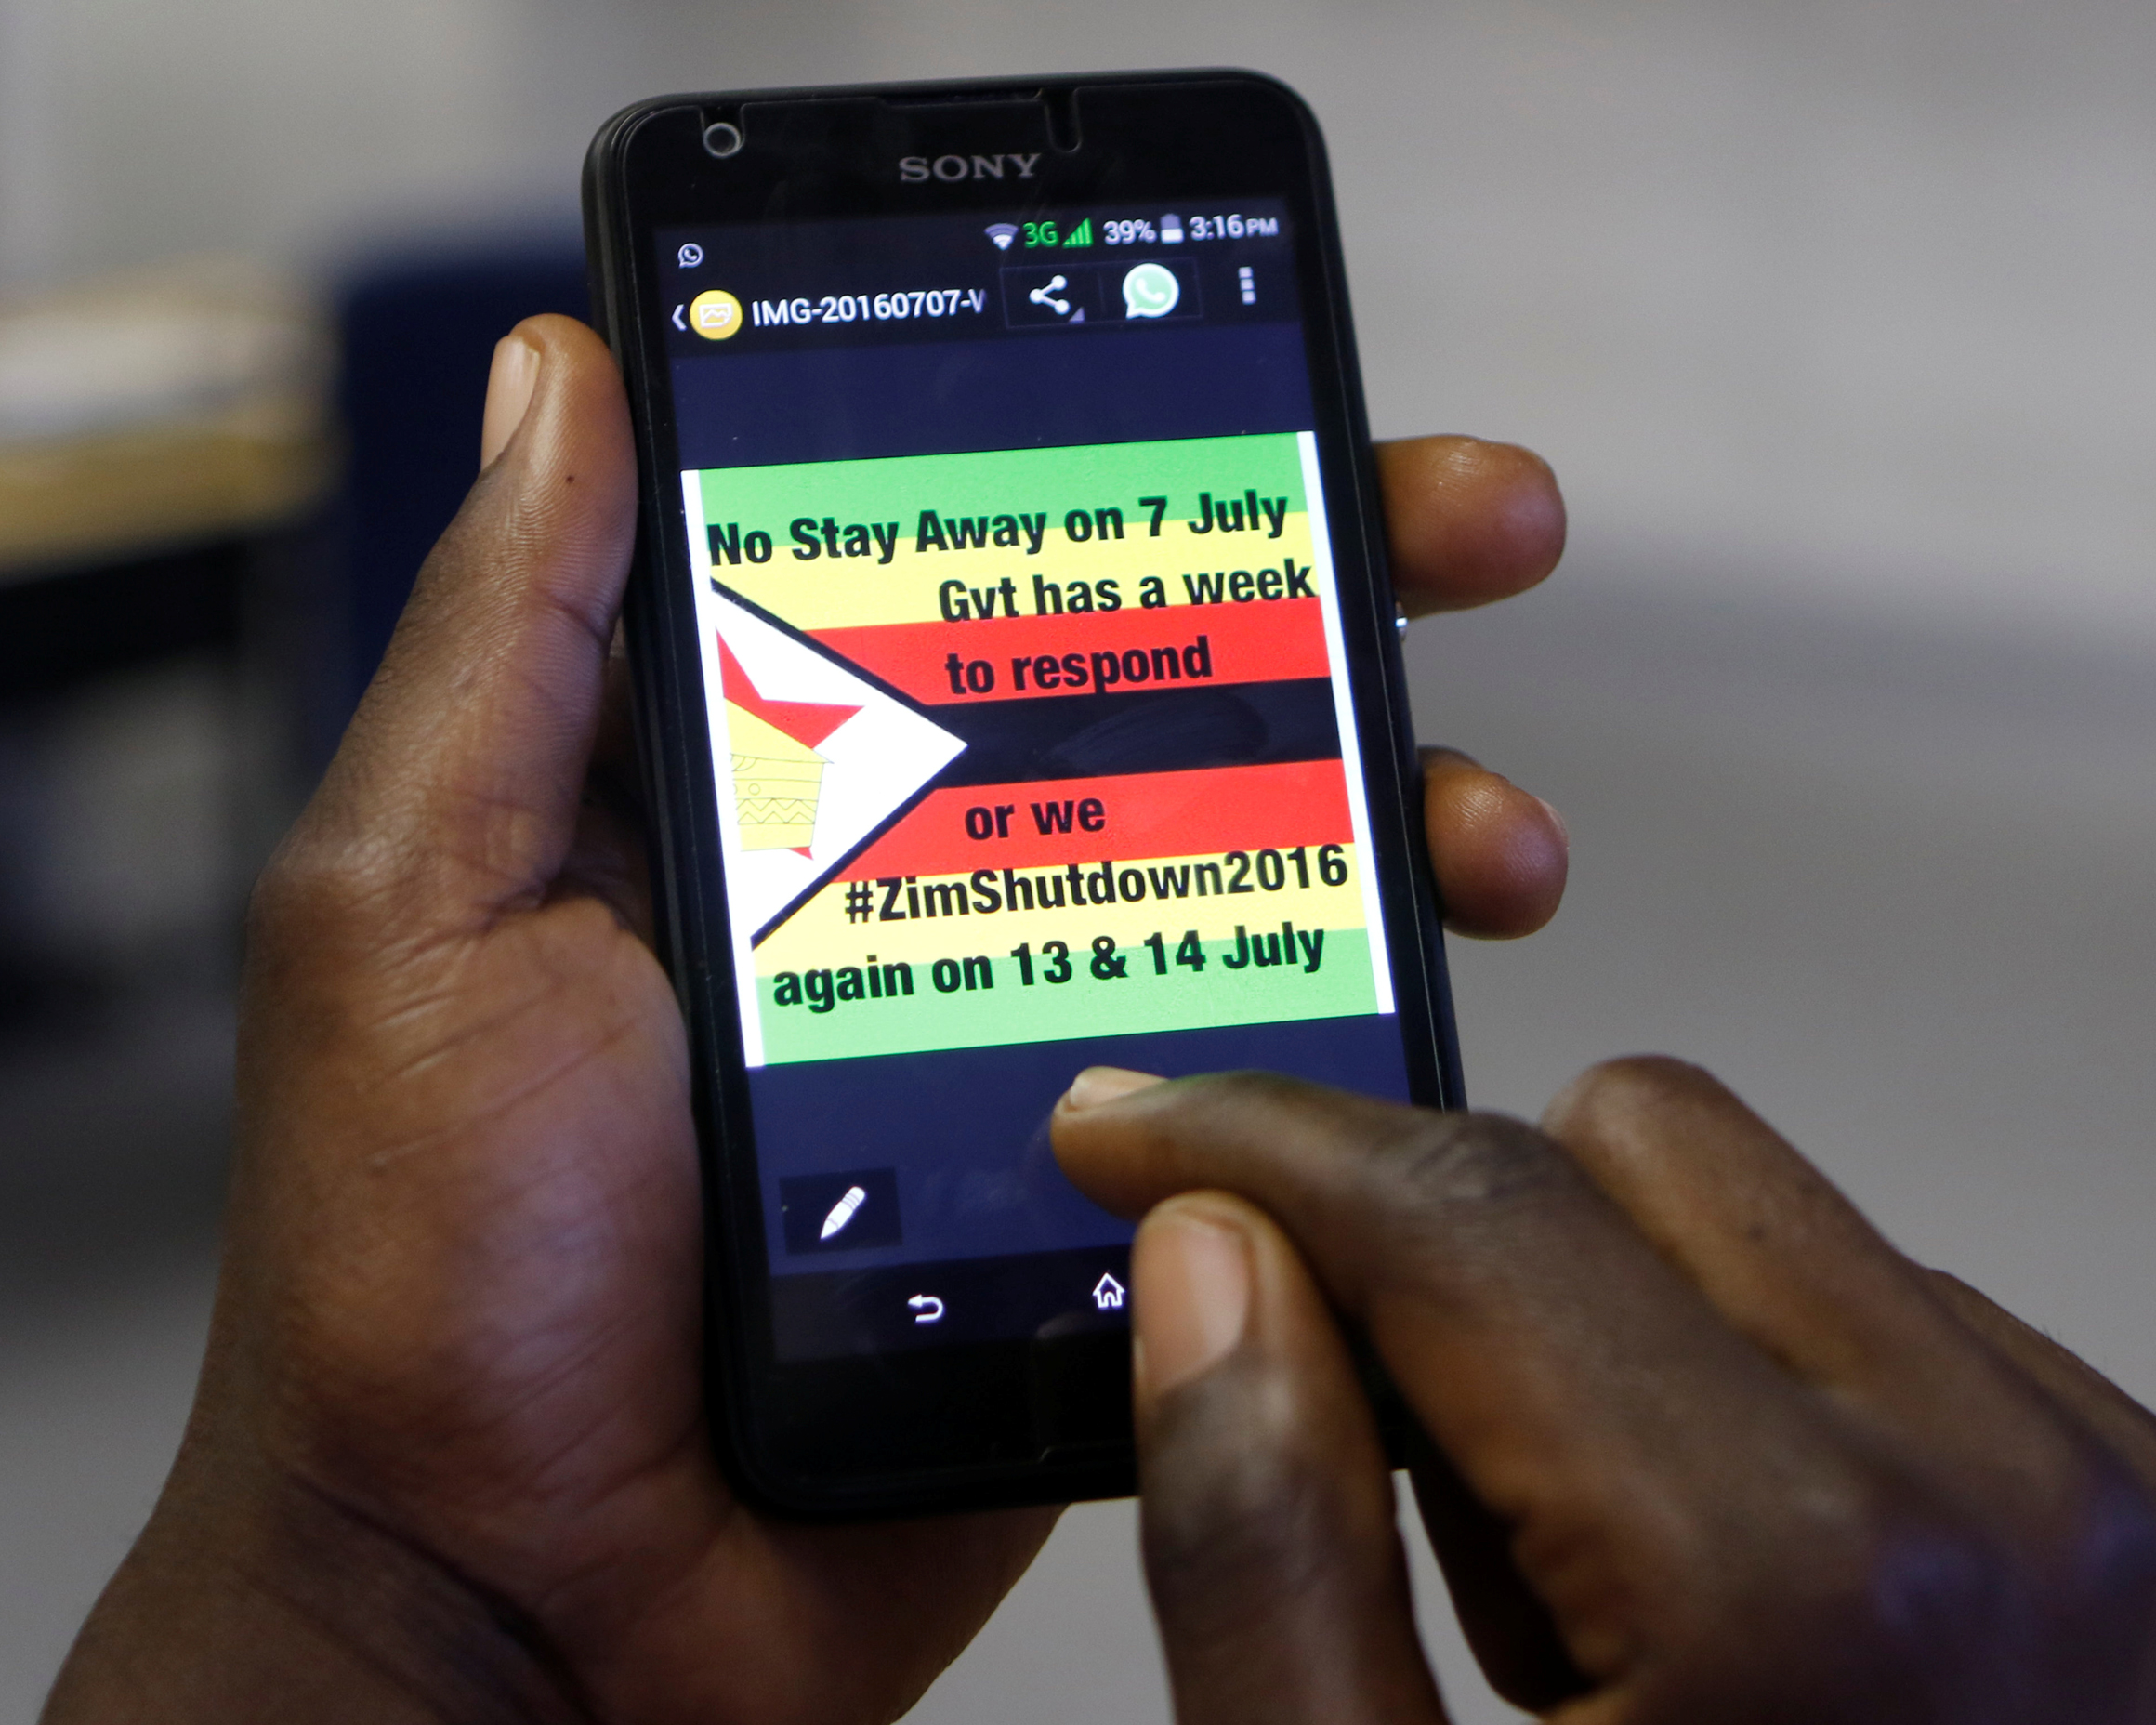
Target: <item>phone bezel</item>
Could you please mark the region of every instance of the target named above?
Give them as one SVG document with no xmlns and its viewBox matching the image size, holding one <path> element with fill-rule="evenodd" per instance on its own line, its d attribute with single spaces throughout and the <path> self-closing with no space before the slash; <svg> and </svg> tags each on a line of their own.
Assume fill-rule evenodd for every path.
<svg viewBox="0 0 2156 1725">
<path fill-rule="evenodd" d="M 1380 508 L 1322 140 L 1308 105 L 1280 82 L 1246 72 L 1133 73 L 687 95 L 644 101 L 613 117 L 593 141 L 584 181 L 594 306 L 624 374 L 638 447 L 640 529 L 625 615 L 651 830 L 656 922 L 691 1036 L 694 1096 L 704 1171 L 712 1424 L 730 1478 L 752 1501 L 795 1515 L 854 1517 L 1122 1495 L 1136 1485 L 1128 1427 L 1128 1342 L 1122 1335 L 966 1345 L 809 1363 L 779 1363 L 770 1349 L 769 1276 L 716 841 L 716 802 L 677 467 L 666 345 L 651 290 L 655 230 L 735 221 L 810 219 L 1268 196 L 1288 204 L 1327 510 L 1402 1043 L 1415 1100 L 1453 1108 L 1463 1102 L 1437 903 L 1432 891 Z M 1039 149 L 1034 180 L 900 182 L 901 155 Z M 722 160 L 703 150 L 703 128 L 720 120 L 742 128 L 741 149 Z"/>
</svg>

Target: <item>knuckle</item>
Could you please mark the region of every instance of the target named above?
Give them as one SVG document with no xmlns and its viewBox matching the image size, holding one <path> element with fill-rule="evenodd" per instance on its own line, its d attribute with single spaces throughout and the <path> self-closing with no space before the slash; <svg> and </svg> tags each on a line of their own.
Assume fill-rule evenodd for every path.
<svg viewBox="0 0 2156 1725">
<path fill-rule="evenodd" d="M 247 944 L 256 950 L 281 945 L 295 937 L 303 937 L 319 918 L 324 893 L 323 871 L 318 857 L 297 832 L 287 836 L 259 873 L 250 893 L 246 912 Z"/>
<path fill-rule="evenodd" d="M 1579 1075 L 1553 1100 L 1545 1119 L 1551 1129 L 1561 1134 L 1615 1125 L 1663 1107 L 1676 1098 L 1699 1094 L 1703 1089 L 1720 1090 L 1718 1083 L 1702 1068 L 1670 1056 L 1649 1054 L 1622 1057 L 1597 1063 Z"/>
<path fill-rule="evenodd" d="M 2146 1629 L 2156 1612 L 2156 1507 L 2146 1485 L 2098 1455 L 2054 1481 L 2069 1508 L 2034 1524 L 1991 1501 L 1881 1461 L 1811 1478 L 1789 1496 L 1782 1515 L 1749 1531 L 1739 1575 L 1723 1567 L 1720 1585 L 1689 1590 L 1705 1603 L 1671 1673 L 1689 1702 L 1725 1706 L 1757 1694 L 1763 1679 L 1782 1683 L 1801 1717 L 1844 1717 L 1858 1702 L 1889 1706 L 1894 1717 L 1994 1719 L 2030 1725 L 2057 1718 L 2123 1721 L 2156 1672 Z M 1702 1552 L 1701 1573 L 1718 1567 Z"/>
<path fill-rule="evenodd" d="M 1351 1189 L 1338 1213 L 1348 1232 L 1348 1260 L 1365 1299 L 1388 1287 L 1410 1289 L 1422 1297 L 1433 1285 L 1452 1284 L 1468 1258 L 1478 1260 L 1492 1248 L 1508 1254 L 1521 1232 L 1578 1205 L 1604 1203 L 1554 1142 L 1523 1122 L 1494 1114 L 1453 1114 L 1400 1110 L 1351 1178 Z"/>
<path fill-rule="evenodd" d="M 1694 1087 L 1702 1082 L 1714 1083 L 1704 1068 L 1674 1056 L 1650 1053 L 1617 1057 L 1595 1063 L 1585 1074 L 1588 1079 L 1610 1086 L 1617 1093 L 1644 1091 L 1662 1095 L 1673 1089 Z"/>
<path fill-rule="evenodd" d="M 275 961 L 354 938 L 368 939 L 382 918 L 383 902 L 393 887 L 392 871 L 378 848 L 345 842 L 316 833 L 304 821 L 280 846 L 256 880 L 246 909 L 246 941 L 256 957 Z"/>
<path fill-rule="evenodd" d="M 1863 1639 L 1899 1666 L 1932 1645 L 1963 1641 L 1989 1627 L 2005 1627 L 1998 1622 L 2013 1595 L 2026 1592 L 2028 1579 L 2010 1543 L 1978 1521 L 1933 1508 L 1890 1516 L 1866 1531 L 1870 1536 L 1839 1594 L 1840 1613 L 1861 1630 Z"/>
<path fill-rule="evenodd" d="M 1207 1383 L 1197 1399 L 1209 1405 L 1184 1408 L 1147 1457 L 1141 1539 L 1150 1584 L 1162 1612 L 1184 1635 L 1229 1630 L 1306 1596 L 1374 1537 L 1386 1537 L 1390 1521 L 1362 1514 L 1351 1481 L 1297 1415 L 1286 1386 L 1263 1380 L 1255 1384 Z"/>
<path fill-rule="evenodd" d="M 281 845 L 256 878 L 247 907 L 247 931 L 251 944 L 279 945 L 291 939 L 311 936 L 352 897 L 351 870 L 303 832 L 296 831 Z"/>
<path fill-rule="evenodd" d="M 2051 1546 L 2055 1554 L 2050 1564 L 2077 1609 L 2102 1618 L 2123 1612 L 2136 1626 L 2146 1626 L 2156 1613 L 2156 1492 L 2107 1453 L 2086 1455 L 2071 1491 L 2072 1507 Z"/>
<path fill-rule="evenodd" d="M 1751 1524 L 1736 1530 L 1706 1524 L 1689 1530 L 1702 1543 L 1681 1566 L 1690 1578 L 1676 1593 L 1678 1619 L 1658 1700 L 1667 1711 L 1703 1716 L 1745 1709 L 1769 1685 L 1786 1699 L 1789 1718 L 1840 1718 L 1858 1697 L 1869 1697 L 1886 1708 L 1875 1717 L 1961 1718 L 1934 1710 L 1940 1667 L 1967 1662 L 2002 1585 L 2002 1550 L 1979 1527 L 1881 1478 L 1834 1472 L 1799 1481 L 1779 1515 L 1755 1506 Z"/>
<path fill-rule="evenodd" d="M 1917 1691 L 1946 1717 L 1975 1717 L 1986 1698 L 2015 1691 L 2055 1705 L 2071 1694 L 2089 1708 L 2084 1718 L 2123 1718 L 2106 1704 L 2123 1698 L 2110 1690 L 2149 1659 L 2143 1642 L 2156 1589 L 2156 1531 L 2146 1504 L 2113 1499 L 2085 1507 L 2050 1537 L 2034 1539 L 1980 1515 L 1923 1514 L 1897 1519 L 1878 1532 L 1860 1589 L 1846 1593 L 1844 1621 L 1871 1650 L 1869 1680 L 1889 1679 Z M 2005 1713 L 2014 1719 L 2048 1717 L 2039 1710 Z"/>
<path fill-rule="evenodd" d="M 2122 1613 L 2144 1627 L 2156 1609 L 2156 1500 L 2148 1484 L 2092 1441 L 2064 1427 L 2024 1436 L 2017 1444 L 2024 1477 L 2012 1487 L 1900 1483 L 1872 1519 L 1873 1561 L 1867 1587 L 1884 1624 L 1960 1623 L 1974 1630 L 2000 1635 L 2034 1623 L 2080 1638 Z"/>
<path fill-rule="evenodd" d="M 1268 1109 L 1278 1108 L 1310 1093 L 1314 1087 L 1305 1081 L 1276 1073 L 1255 1069 L 1217 1073 L 1199 1076 L 1185 1082 L 1191 1094 L 1231 1103 L 1246 1103 Z"/>
<path fill-rule="evenodd" d="M 1581 1181 L 1566 1158 L 1544 1134 L 1524 1123 L 1504 1115 L 1476 1113 L 1446 1114 L 1419 1111 L 1403 1114 L 1394 1134 L 1378 1147 L 1371 1165 L 1374 1177 L 1387 1188 L 1387 1210 L 1413 1217 L 1432 1210 L 1507 1205 L 1577 1188 Z"/>
<path fill-rule="evenodd" d="M 1249 1069 L 1182 1078 L 1163 1095 L 1162 1126 L 1190 1141 L 1242 1145 L 1256 1132 L 1295 1136 L 1300 1128 L 1329 1149 L 1336 1148 L 1351 1121 L 1366 1107 L 1390 1110 L 1390 1104 L 1373 1103 L 1282 1073 Z"/>
</svg>

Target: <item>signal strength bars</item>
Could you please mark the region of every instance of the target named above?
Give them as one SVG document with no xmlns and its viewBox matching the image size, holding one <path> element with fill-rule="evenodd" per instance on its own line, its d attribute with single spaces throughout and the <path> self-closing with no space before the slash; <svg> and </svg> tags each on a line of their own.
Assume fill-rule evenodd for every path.
<svg viewBox="0 0 2156 1725">
<path fill-rule="evenodd" d="M 1094 226 L 1088 216 L 1058 242 L 1054 236 L 1053 224 L 1042 224 L 1045 233 L 1045 244 L 1071 248 L 1090 247 L 1094 242 Z M 999 222 L 985 227 L 985 235 L 999 251 L 1008 251 L 1021 230 L 1017 224 Z"/>
</svg>

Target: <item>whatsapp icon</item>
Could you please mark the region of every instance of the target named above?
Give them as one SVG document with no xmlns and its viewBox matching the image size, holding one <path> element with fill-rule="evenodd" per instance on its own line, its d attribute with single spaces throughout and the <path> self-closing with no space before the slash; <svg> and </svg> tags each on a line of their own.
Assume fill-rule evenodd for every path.
<svg viewBox="0 0 2156 1725">
<path fill-rule="evenodd" d="M 1144 262 L 1131 268 L 1123 279 L 1122 289 L 1127 316 L 1132 319 L 1165 317 L 1174 310 L 1179 301 L 1180 288 L 1175 273 L 1159 263 Z"/>
</svg>

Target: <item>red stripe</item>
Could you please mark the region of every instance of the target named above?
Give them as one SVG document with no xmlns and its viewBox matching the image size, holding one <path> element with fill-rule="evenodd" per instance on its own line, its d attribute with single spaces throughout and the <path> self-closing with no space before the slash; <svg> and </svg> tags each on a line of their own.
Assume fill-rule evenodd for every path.
<svg viewBox="0 0 2156 1725">
<path fill-rule="evenodd" d="M 852 705 L 777 700 L 765 697 L 739 664 L 722 636 L 717 642 L 721 657 L 722 689 L 726 699 L 811 750 L 862 709 L 858 704 Z"/>
<path fill-rule="evenodd" d="M 1229 850 L 1350 842 L 1352 835 L 1342 762 L 1338 759 L 960 788 L 935 792 L 845 870 L 840 878 L 966 874 L 975 869 L 1213 854 Z M 1071 832 L 1042 833 L 1043 821 L 1058 825 L 1065 805 L 1071 811 Z M 1089 801 L 1098 802 L 1097 829 L 1088 832 L 1080 821 Z M 992 836 L 976 840 L 966 828 L 967 810 L 976 810 L 975 831 L 986 824 Z M 1007 836 L 994 836 L 998 808 Z"/>
<path fill-rule="evenodd" d="M 1321 612 L 1315 598 L 1068 615 L 877 625 L 818 631 L 815 639 L 922 703 L 1095 692 L 1096 655 L 1114 657 L 1113 690 L 1181 686 L 1194 680 L 1223 684 L 1318 678 L 1327 674 Z M 966 667 L 985 664 L 993 684 L 985 691 L 965 683 Z M 1039 686 L 1044 657 L 1055 660 L 1050 687 Z M 956 654 L 963 691 L 953 692 L 951 656 Z M 1175 652 L 1174 681 L 1166 660 L 1155 652 L 1164 649 Z M 1013 661 L 1024 662 L 1022 688 Z"/>
</svg>

